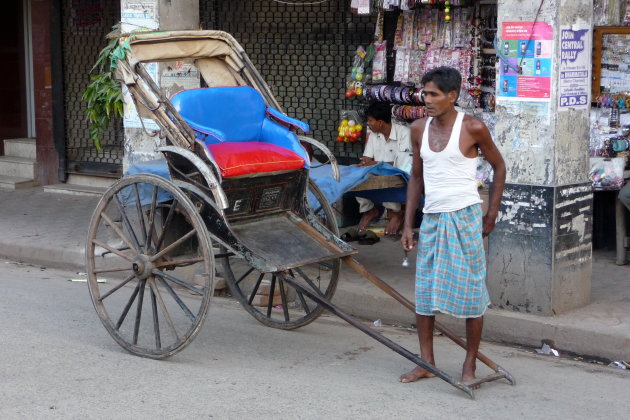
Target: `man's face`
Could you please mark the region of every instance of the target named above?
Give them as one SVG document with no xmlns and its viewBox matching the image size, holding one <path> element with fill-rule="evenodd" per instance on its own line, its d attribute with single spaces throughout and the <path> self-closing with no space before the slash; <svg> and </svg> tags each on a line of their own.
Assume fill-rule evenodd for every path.
<svg viewBox="0 0 630 420">
<path fill-rule="evenodd" d="M 437 117 L 443 114 L 453 108 L 457 99 L 457 95 L 455 91 L 452 91 L 447 94 L 440 90 L 435 83 L 429 81 L 423 87 L 423 91 L 422 95 L 428 115 L 432 117 Z"/>
<path fill-rule="evenodd" d="M 384 122 L 381 120 L 376 119 L 372 116 L 368 116 L 367 119 L 367 124 L 369 129 L 373 132 L 377 133 L 381 133 L 382 131 Z"/>
</svg>

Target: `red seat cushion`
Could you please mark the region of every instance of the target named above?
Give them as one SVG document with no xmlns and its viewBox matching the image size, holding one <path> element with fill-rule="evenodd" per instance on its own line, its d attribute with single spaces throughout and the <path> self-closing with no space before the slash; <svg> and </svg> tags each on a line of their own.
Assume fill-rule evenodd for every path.
<svg viewBox="0 0 630 420">
<path fill-rule="evenodd" d="M 304 159 L 296 153 L 284 148 L 270 143 L 254 142 L 223 142 L 225 143 L 207 145 L 221 171 L 222 177 L 231 177 L 256 173 L 263 173 L 284 170 L 295 170 L 304 167 Z"/>
</svg>

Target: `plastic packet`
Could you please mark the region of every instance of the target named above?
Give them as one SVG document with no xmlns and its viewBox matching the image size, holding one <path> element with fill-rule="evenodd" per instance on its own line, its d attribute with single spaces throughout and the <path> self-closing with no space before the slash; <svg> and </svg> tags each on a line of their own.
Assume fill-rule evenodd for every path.
<svg viewBox="0 0 630 420">
<path fill-rule="evenodd" d="M 369 54 L 363 46 L 359 46 L 353 59 L 353 65 L 349 75 L 346 81 L 346 90 L 345 94 L 346 98 L 352 98 L 358 96 L 363 96 L 364 92 L 364 84 L 368 76 L 366 69 L 366 58 Z"/>
<path fill-rule="evenodd" d="M 374 48 L 375 52 L 373 61 L 372 72 L 372 82 L 381 82 L 385 81 L 387 77 L 386 66 L 386 42 L 374 42 Z"/>
<path fill-rule="evenodd" d="M 404 18 L 403 14 L 400 14 L 397 19 L 397 25 L 395 30 L 394 37 L 393 46 L 394 50 L 404 47 L 403 42 L 404 19 Z"/>
<path fill-rule="evenodd" d="M 338 126 L 337 141 L 339 142 L 354 143 L 363 139 L 363 125 L 358 111 L 354 110 L 342 110 L 340 114 L 340 123 Z"/>
<path fill-rule="evenodd" d="M 625 165 L 625 158 L 612 158 L 590 157 L 590 167 L 589 176 L 592 182 L 593 189 L 598 190 L 618 190 L 622 188 L 624 180 L 623 174 Z"/>
<path fill-rule="evenodd" d="M 375 41 L 379 42 L 383 42 L 384 38 L 384 14 L 382 9 L 378 11 L 377 20 L 375 26 L 375 32 L 374 37 Z"/>
</svg>

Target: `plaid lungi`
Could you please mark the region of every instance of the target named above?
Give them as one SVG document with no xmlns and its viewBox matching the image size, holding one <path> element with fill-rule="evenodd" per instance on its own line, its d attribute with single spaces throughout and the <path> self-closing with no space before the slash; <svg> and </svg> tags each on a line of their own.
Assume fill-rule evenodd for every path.
<svg viewBox="0 0 630 420">
<path fill-rule="evenodd" d="M 429 316 L 439 313 L 447 314 L 460 318 L 472 318 L 482 316 L 490 303 L 485 281 L 486 275 L 486 263 L 482 235 L 482 211 L 480 203 L 452 212 L 424 214 L 420 230 L 416 275 L 416 313 Z"/>
</svg>

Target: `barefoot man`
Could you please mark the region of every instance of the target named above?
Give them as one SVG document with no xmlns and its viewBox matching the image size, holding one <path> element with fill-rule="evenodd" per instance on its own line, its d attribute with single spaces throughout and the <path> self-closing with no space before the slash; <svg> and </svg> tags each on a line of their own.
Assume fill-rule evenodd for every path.
<svg viewBox="0 0 630 420">
<path fill-rule="evenodd" d="M 413 168 L 408 186 L 405 219 L 401 241 L 404 249 L 409 252 L 416 245 L 412 231 L 415 211 L 421 194 L 425 194 L 424 215 L 420 230 L 416 274 L 416 318 L 422 359 L 434 366 L 433 337 L 435 314 L 446 314 L 466 319 L 467 349 L 462 371 L 462 382 L 475 380 L 476 359 L 481 337 L 484 313 L 490 302 L 485 282 L 486 266 L 482 237 L 487 236 L 494 228 L 504 187 L 506 173 L 505 164 L 484 123 L 477 118 L 457 112 L 455 108 L 461 84 L 461 76 L 457 70 L 447 67 L 439 67 L 425 74 L 422 80 L 424 100 L 429 117 L 414 122 L 411 129 L 411 139 L 413 154 Z M 495 171 L 488 212 L 483 216 L 476 181 L 476 159 L 479 149 Z M 419 366 L 400 377 L 400 382 L 411 382 L 434 375 Z"/>
</svg>

